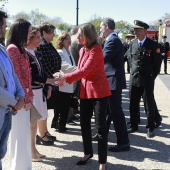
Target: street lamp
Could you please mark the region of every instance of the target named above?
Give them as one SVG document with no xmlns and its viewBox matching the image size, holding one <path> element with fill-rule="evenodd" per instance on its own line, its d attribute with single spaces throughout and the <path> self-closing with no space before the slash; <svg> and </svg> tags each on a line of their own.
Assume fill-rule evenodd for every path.
<svg viewBox="0 0 170 170">
<path fill-rule="evenodd" d="M 159 21 L 159 33 L 158 42 L 161 42 L 162 40 L 162 25 L 163 23 L 161 19 L 157 21 Z"/>
<path fill-rule="evenodd" d="M 78 27 L 78 13 L 79 7 L 78 9 L 79 3 L 78 5 L 79 0 L 77 0 L 77 4 L 76 13 L 76 24 Z"/>
</svg>

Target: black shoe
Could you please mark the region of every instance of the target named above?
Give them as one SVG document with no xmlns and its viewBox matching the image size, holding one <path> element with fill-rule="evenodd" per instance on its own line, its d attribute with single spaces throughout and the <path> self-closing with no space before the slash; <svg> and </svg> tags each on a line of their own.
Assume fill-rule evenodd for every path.
<svg viewBox="0 0 170 170">
<path fill-rule="evenodd" d="M 164 73 L 167 74 L 168 74 L 166 70 Z"/>
<path fill-rule="evenodd" d="M 161 126 L 161 121 L 159 120 L 160 121 L 156 121 L 155 124 L 155 128 L 159 128 L 157 127 Z"/>
<path fill-rule="evenodd" d="M 130 149 L 130 145 L 128 144 L 124 145 L 118 145 L 111 147 L 108 148 L 109 151 L 114 152 L 118 152 L 129 151 Z"/>
<path fill-rule="evenodd" d="M 127 130 L 128 133 L 133 133 L 139 130 L 137 129 L 139 128 L 132 128 L 132 127 L 128 129 Z"/>
<path fill-rule="evenodd" d="M 46 132 L 45 135 L 47 138 L 53 141 L 56 141 L 56 137 L 55 136 L 51 136 L 47 135 L 50 133 Z"/>
<path fill-rule="evenodd" d="M 56 128 L 56 122 L 52 122 L 51 124 L 51 128 L 57 129 Z"/>
<path fill-rule="evenodd" d="M 125 123 L 129 125 L 132 123 L 129 121 L 127 122 Z"/>
<path fill-rule="evenodd" d="M 74 115 L 70 118 L 73 120 L 79 120 L 79 116 L 75 114 L 72 114 Z"/>
<path fill-rule="evenodd" d="M 72 119 L 68 119 L 67 122 L 67 124 L 72 125 L 77 125 Z"/>
<path fill-rule="evenodd" d="M 76 114 L 80 114 L 80 111 L 77 109 L 73 109 L 73 113 Z"/>
<path fill-rule="evenodd" d="M 67 131 L 68 130 L 70 129 L 66 128 L 63 128 L 65 129 L 60 129 L 56 130 L 60 133 L 63 133 Z"/>
<path fill-rule="evenodd" d="M 98 134 L 94 134 L 96 135 L 92 136 L 92 141 L 98 141 L 99 139 Z"/>
<path fill-rule="evenodd" d="M 149 129 L 147 131 L 147 136 L 148 138 L 152 138 L 156 135 L 154 135 L 154 131 Z"/>
<path fill-rule="evenodd" d="M 77 165 L 85 165 L 89 159 L 93 157 L 93 154 L 89 154 L 91 155 L 85 160 L 82 160 L 82 159 L 75 164 Z"/>
<path fill-rule="evenodd" d="M 47 137 L 45 136 L 41 137 L 37 135 L 36 138 L 36 144 L 39 145 L 51 146 L 54 145 L 54 141 L 50 140 L 50 139 L 47 141 L 43 140 L 44 137 Z"/>
</svg>

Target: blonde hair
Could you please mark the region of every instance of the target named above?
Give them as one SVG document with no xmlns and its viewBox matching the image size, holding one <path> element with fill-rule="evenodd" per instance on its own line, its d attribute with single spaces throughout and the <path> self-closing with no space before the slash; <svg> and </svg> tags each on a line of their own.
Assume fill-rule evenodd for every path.
<svg viewBox="0 0 170 170">
<path fill-rule="evenodd" d="M 84 36 L 85 43 L 84 46 L 88 48 L 89 47 L 95 43 L 97 43 L 97 38 L 98 38 L 96 29 L 94 25 L 90 23 L 84 23 L 86 24 L 82 24 L 79 28 L 82 32 L 82 33 Z"/>
</svg>

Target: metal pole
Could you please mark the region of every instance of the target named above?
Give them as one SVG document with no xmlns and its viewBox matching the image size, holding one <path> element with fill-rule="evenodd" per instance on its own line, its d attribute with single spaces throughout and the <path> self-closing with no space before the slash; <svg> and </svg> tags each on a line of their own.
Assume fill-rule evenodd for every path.
<svg viewBox="0 0 170 170">
<path fill-rule="evenodd" d="M 77 4 L 76 13 L 76 24 L 78 27 L 78 13 L 79 7 L 77 6 L 79 6 L 78 2 L 80 1 L 78 0 L 77 0 Z"/>
</svg>

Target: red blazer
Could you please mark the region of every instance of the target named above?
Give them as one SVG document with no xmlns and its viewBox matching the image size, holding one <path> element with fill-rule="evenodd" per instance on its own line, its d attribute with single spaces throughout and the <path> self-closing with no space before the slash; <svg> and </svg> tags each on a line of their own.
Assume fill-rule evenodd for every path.
<svg viewBox="0 0 170 170">
<path fill-rule="evenodd" d="M 17 46 L 13 44 L 11 44 L 7 47 L 7 51 L 12 61 L 14 68 L 15 71 L 18 77 L 22 87 L 24 89 L 25 97 L 25 104 L 30 103 L 33 96 L 33 94 L 31 86 L 32 77 L 31 76 L 31 70 L 30 65 L 29 58 L 26 52 L 26 50 L 24 55 L 20 53 L 20 52 Z"/>
<path fill-rule="evenodd" d="M 64 75 L 67 83 L 71 83 L 80 79 L 81 79 L 80 88 L 80 97 L 81 99 L 98 98 L 102 98 L 111 95 L 111 93 L 108 81 L 104 71 L 104 58 L 102 50 L 100 46 L 96 44 L 90 48 L 88 50 L 83 47 L 80 51 L 79 54 L 80 58 L 79 56 L 78 66 L 77 69 L 73 72 Z"/>
</svg>

